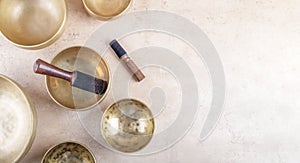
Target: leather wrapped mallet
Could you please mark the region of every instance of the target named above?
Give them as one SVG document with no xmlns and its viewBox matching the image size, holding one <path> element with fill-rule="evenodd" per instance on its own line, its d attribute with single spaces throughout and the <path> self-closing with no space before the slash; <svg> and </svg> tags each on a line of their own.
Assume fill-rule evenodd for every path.
<svg viewBox="0 0 300 163">
<path fill-rule="evenodd" d="M 128 68 L 133 74 L 136 79 L 140 82 L 141 81 L 145 78 L 144 74 L 142 72 L 133 61 L 127 54 L 127 53 L 124 49 L 118 42 L 117 40 L 114 40 L 110 42 L 110 45 L 111 47 L 119 58 L 125 63 Z"/>
<path fill-rule="evenodd" d="M 70 82 L 71 86 L 87 91 L 98 94 L 104 94 L 108 86 L 108 85 L 107 81 L 102 80 L 87 74 L 77 71 L 70 72 L 59 68 L 44 61 L 40 59 L 38 59 L 34 64 L 33 68 L 35 73 L 46 75 L 62 79 L 67 81 Z"/>
</svg>

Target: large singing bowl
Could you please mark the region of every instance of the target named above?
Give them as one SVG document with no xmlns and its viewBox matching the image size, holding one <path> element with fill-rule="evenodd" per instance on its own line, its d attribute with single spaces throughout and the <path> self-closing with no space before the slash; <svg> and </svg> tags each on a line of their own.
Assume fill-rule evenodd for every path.
<svg viewBox="0 0 300 163">
<path fill-rule="evenodd" d="M 35 136 L 36 131 L 37 119 L 35 109 L 29 98 L 22 89 L 19 85 L 12 80 L 0 74 L 0 163 L 13 163 L 17 162 L 24 157 L 31 147 Z"/>
<path fill-rule="evenodd" d="M 3 36 L 9 41 L 15 45 L 22 48 L 29 49 L 40 49 L 50 45 L 60 37 L 64 30 L 67 18 L 67 5 L 65 0 L 0 0 L 0 30 Z"/>
</svg>

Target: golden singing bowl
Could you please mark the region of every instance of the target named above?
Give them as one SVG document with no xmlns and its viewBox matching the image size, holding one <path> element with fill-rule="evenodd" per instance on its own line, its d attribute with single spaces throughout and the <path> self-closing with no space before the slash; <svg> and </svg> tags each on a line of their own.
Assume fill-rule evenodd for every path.
<svg viewBox="0 0 300 163">
<path fill-rule="evenodd" d="M 107 20 L 112 18 L 121 14 L 128 8 L 131 3 L 132 0 L 82 0 L 83 3 L 86 10 L 90 15 L 95 17 L 98 19 L 103 20 Z"/>
<path fill-rule="evenodd" d="M 131 152 L 135 152 L 142 149 L 149 143 L 152 138 L 154 131 L 155 126 L 153 116 L 149 108 L 143 103 L 137 100 L 133 99 L 125 99 L 117 102 L 108 107 L 104 113 L 102 118 L 101 127 L 101 131 L 103 136 L 105 140 L 110 146 L 119 151 L 128 153 Z"/>
<path fill-rule="evenodd" d="M 81 144 L 74 142 L 65 142 L 54 146 L 47 151 L 42 160 L 41 163 L 96 163 L 95 158 L 88 148 Z"/>
<path fill-rule="evenodd" d="M 28 96 L 24 93 L 19 85 L 10 79 L 0 74 L 0 162 L 3 163 L 13 162 L 17 162 L 24 157 L 31 147 L 35 136 L 36 131 L 37 119 L 35 109 L 30 101 Z"/>
<path fill-rule="evenodd" d="M 54 58 L 51 62 L 55 66 L 68 71 L 72 71 L 77 70 L 108 82 L 108 87 L 104 94 L 97 94 L 82 90 L 75 87 L 71 87 L 69 82 L 61 79 L 48 76 L 46 76 L 46 84 L 48 92 L 53 100 L 59 105 L 65 108 L 73 110 L 84 110 L 89 109 L 93 107 L 103 100 L 107 94 L 109 90 L 110 84 L 110 74 L 108 66 L 102 57 L 98 53 L 93 50 L 86 47 L 77 46 L 68 48 L 62 51 L 57 55 Z"/>
<path fill-rule="evenodd" d="M 63 32 L 66 24 L 67 16 L 67 5 L 65 0 L 0 0 L 0 30 L 2 34 L 6 37 L 8 41 L 19 47 L 27 49 L 40 49 L 48 46 L 58 39 Z"/>
</svg>

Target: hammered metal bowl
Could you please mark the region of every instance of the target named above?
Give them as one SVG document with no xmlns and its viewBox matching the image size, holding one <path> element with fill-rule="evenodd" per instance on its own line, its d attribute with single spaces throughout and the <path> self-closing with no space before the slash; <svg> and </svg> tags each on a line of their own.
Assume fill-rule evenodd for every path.
<svg viewBox="0 0 300 163">
<path fill-rule="evenodd" d="M 37 120 L 35 109 L 30 100 L 19 85 L 7 77 L 0 74 L 0 162 L 3 163 L 17 162 L 24 157 L 31 147 L 32 144 L 35 137 L 36 130 Z"/>
<path fill-rule="evenodd" d="M 76 142 L 65 142 L 54 146 L 47 151 L 44 156 L 41 162 L 42 163 L 96 163 L 95 158 L 88 148 L 83 145 Z"/>
<path fill-rule="evenodd" d="M 0 2 L 0 30 L 2 34 L 6 37 L 8 41 L 19 47 L 29 49 L 39 49 L 47 46 L 51 44 L 58 39 L 61 34 L 63 33 L 67 18 L 67 5 L 65 0 L 2 0 Z"/>
<path fill-rule="evenodd" d="M 123 13 L 130 5 L 132 0 L 82 0 L 83 3 L 86 10 L 90 15 L 95 17 L 98 19 L 103 20 L 107 20 L 117 16 Z"/>
<path fill-rule="evenodd" d="M 143 103 L 137 100 L 133 99 L 124 99 L 115 103 L 108 107 L 104 113 L 102 118 L 101 127 L 101 131 L 103 136 L 105 140 L 110 146 L 119 151 L 128 153 L 137 151 L 143 148 L 149 143 L 152 138 L 154 131 L 155 126 L 153 116 L 149 108 Z"/>
<path fill-rule="evenodd" d="M 104 99 L 107 94 L 109 90 L 110 84 L 110 75 L 108 66 L 102 57 L 98 53 L 93 50 L 86 47 L 77 46 L 65 49 L 55 56 L 51 63 L 52 64 L 60 68 L 68 71 L 72 71 L 77 70 L 108 82 L 108 87 L 105 93 L 101 95 L 88 92 L 71 86 L 69 82 L 61 79 L 48 76 L 46 76 L 46 84 L 48 92 L 53 100 L 59 105 L 65 108 L 72 110 L 84 110 L 89 109 L 96 105 Z"/>
</svg>

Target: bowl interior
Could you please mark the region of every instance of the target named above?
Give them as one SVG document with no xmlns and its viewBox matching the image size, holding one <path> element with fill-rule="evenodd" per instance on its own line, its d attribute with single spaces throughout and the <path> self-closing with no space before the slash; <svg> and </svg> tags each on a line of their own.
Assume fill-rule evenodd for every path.
<svg viewBox="0 0 300 163">
<path fill-rule="evenodd" d="M 31 146 L 35 133 L 36 121 L 35 112 L 33 107 L 28 100 L 28 99 L 19 86 L 9 79 L 1 75 L 0 76 L 0 152 L 0 162 L 15 162 L 25 155 Z"/>
<path fill-rule="evenodd" d="M 88 48 L 82 47 L 71 47 L 61 52 L 52 60 L 51 64 L 68 71 L 72 71 L 76 70 L 106 81 L 109 83 L 109 70 L 107 65 L 103 59 L 99 54 L 92 50 Z M 101 95 L 96 94 L 83 90 L 79 89 L 75 87 L 71 87 L 70 83 L 64 80 L 57 78 L 46 76 L 46 83 L 48 91 L 53 100 L 63 107 L 71 109 L 86 109 L 90 108 L 100 102 L 104 98 L 110 88 L 108 87 L 105 93 Z"/>
<path fill-rule="evenodd" d="M 107 19 L 111 18 L 120 14 L 127 9 L 131 2 L 131 0 L 83 0 L 83 2 L 85 6 L 89 13 L 95 16 L 100 18 Z"/>
<path fill-rule="evenodd" d="M 60 32 L 64 26 L 67 13 L 67 8 L 65 0 L 51 0 L 47 1 L 43 0 L 26 0 L 28 1 L 20 0 L 0 0 L 0 26 L 1 32 L 6 38 L 12 42 L 17 45 L 24 46 L 32 46 L 41 44 L 46 42 L 54 38 L 56 34 Z"/>
<path fill-rule="evenodd" d="M 113 104 L 107 109 L 103 115 L 102 120 L 102 126 L 101 128 L 102 134 L 107 143 L 115 149 L 122 152 L 135 152 L 145 147 L 149 143 L 152 138 L 154 131 L 154 121 L 153 116 L 150 110 L 146 105 L 141 102 L 137 100 L 131 99 L 125 99 L 117 102 Z"/>
<path fill-rule="evenodd" d="M 57 145 L 51 148 L 45 155 L 42 161 L 42 163 L 59 163 L 64 162 L 71 163 L 75 163 L 79 162 L 84 163 L 95 163 L 95 159 L 93 155 L 87 148 L 80 144 L 73 142 L 66 142 Z"/>
</svg>

